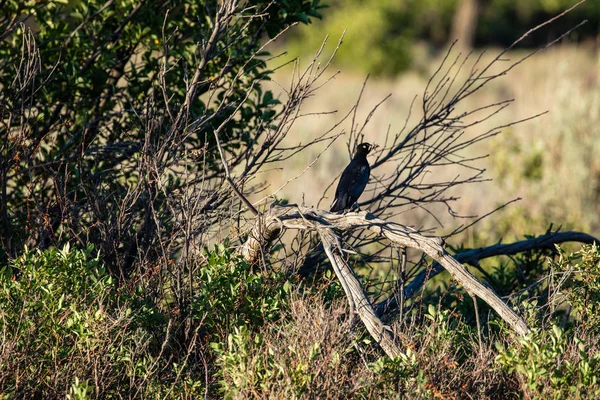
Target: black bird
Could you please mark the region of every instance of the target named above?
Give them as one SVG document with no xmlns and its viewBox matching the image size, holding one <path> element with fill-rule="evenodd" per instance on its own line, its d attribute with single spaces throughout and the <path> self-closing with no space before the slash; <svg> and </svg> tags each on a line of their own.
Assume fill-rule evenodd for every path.
<svg viewBox="0 0 600 400">
<path fill-rule="evenodd" d="M 351 161 L 342 174 L 335 193 L 335 199 L 331 207 L 331 212 L 335 212 L 347 210 L 353 206 L 363 192 L 368 182 L 370 173 L 370 167 L 367 160 L 367 155 L 375 146 L 368 143 L 362 143 L 358 145 L 356 153 Z"/>
</svg>

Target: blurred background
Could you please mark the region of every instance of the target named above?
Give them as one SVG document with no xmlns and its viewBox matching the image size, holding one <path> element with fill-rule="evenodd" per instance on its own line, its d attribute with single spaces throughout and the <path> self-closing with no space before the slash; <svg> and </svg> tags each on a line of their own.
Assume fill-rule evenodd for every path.
<svg viewBox="0 0 600 400">
<path fill-rule="evenodd" d="M 458 198 L 454 208 L 464 216 L 482 215 L 515 198 L 521 199 L 487 218 L 468 231 L 457 241 L 469 246 L 486 245 L 498 240 L 511 241 L 529 234 L 543 234 L 553 222 L 555 228 L 584 230 L 596 235 L 600 233 L 600 54 L 600 0 L 589 0 L 570 13 L 528 36 L 503 58 L 513 62 L 535 49 L 544 46 L 584 20 L 588 21 L 554 45 L 529 59 L 466 100 L 469 108 L 515 98 L 513 105 L 468 135 L 547 111 L 542 117 L 501 130 L 502 134 L 468 149 L 469 155 L 490 155 L 479 162 L 490 182 L 459 186 L 454 192 Z M 276 42 L 272 54 L 287 53 L 269 62 L 272 68 L 280 67 L 294 57 L 300 57 L 300 69 L 308 65 L 328 35 L 328 39 L 320 61 L 326 63 L 344 31 L 343 43 L 325 77 L 330 77 L 340 70 L 304 107 L 305 116 L 296 123 L 294 139 L 305 142 L 331 129 L 355 105 L 366 78 L 370 76 L 360 102 L 357 120 L 362 122 L 377 103 L 392 94 L 377 110 L 367 126 L 365 140 L 382 144 L 387 133 L 399 132 L 407 119 L 409 129 L 420 117 L 420 103 L 427 81 L 439 66 L 450 45 L 457 40 L 451 54 L 474 52 L 473 60 L 483 53 L 483 62 L 490 60 L 530 29 L 574 5 L 574 0 L 330 0 L 322 11 L 323 19 L 301 27 Z M 343 135 L 318 158 L 325 145 L 304 152 L 282 168 L 267 172 L 268 192 L 274 191 L 292 179 L 276 196 L 290 201 L 325 208 L 330 204 L 335 186 L 330 186 L 349 160 L 347 145 L 348 135 Z M 425 213 L 407 212 L 399 218 L 400 222 L 433 229 L 436 234 L 444 234 L 473 220 L 457 219 L 441 209 L 438 222 Z M 283 97 L 294 76 L 293 64 L 278 69 L 269 88 Z M 347 120 L 333 132 L 349 131 L 351 122 Z M 409 115 L 410 105 L 416 96 L 415 105 Z"/>
</svg>

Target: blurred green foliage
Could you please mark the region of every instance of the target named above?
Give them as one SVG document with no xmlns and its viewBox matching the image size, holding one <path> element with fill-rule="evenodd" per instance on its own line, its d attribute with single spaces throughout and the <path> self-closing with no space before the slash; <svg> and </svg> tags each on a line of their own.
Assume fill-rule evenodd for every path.
<svg viewBox="0 0 600 400">
<path fill-rule="evenodd" d="M 454 1 L 426 0 L 402 0 L 366 1 L 360 0 L 326 2 L 330 7 L 325 9 L 323 21 L 312 26 L 310 30 L 299 30 L 298 37 L 291 40 L 289 51 L 292 55 L 310 53 L 318 49 L 326 35 L 330 35 L 328 47 L 331 51 L 345 30 L 344 41 L 335 59 L 335 63 L 342 66 L 379 75 L 392 75 L 409 67 L 411 60 L 411 47 L 415 39 L 423 36 L 439 42 L 443 41 L 452 16 Z"/>
<path fill-rule="evenodd" d="M 566 0 L 494 0 L 490 1 L 481 1 L 481 10 L 478 22 L 475 43 L 479 45 L 499 44 L 505 46 L 510 44 L 536 25 L 540 24 L 573 6 L 578 1 Z M 600 32 L 600 2 L 588 0 L 584 3 L 550 25 L 525 39 L 520 45 L 531 47 L 541 45 L 552 39 L 585 20 L 588 22 L 573 34 L 571 38 L 577 40 L 586 38 L 595 39 Z"/>
<path fill-rule="evenodd" d="M 344 42 L 334 62 L 343 67 L 377 75 L 393 75 L 410 67 L 415 56 L 414 45 L 418 42 L 426 42 L 429 50 L 441 49 L 453 41 L 452 32 L 457 6 L 461 5 L 461 0 L 331 0 L 323 13 L 324 18 L 309 29 L 304 29 L 294 32 L 295 37 L 291 38 L 289 50 L 290 54 L 311 54 L 318 49 L 326 35 L 330 35 L 328 49 L 332 49 L 345 29 Z M 508 46 L 528 30 L 572 6 L 574 2 L 569 0 L 495 0 L 485 1 L 479 0 L 473 43 L 477 46 L 488 46 L 493 45 Z M 558 36 L 585 19 L 588 23 L 572 34 L 571 39 L 596 38 L 600 30 L 600 2 L 588 1 L 551 25 L 528 36 L 519 47 L 539 46 Z"/>
</svg>

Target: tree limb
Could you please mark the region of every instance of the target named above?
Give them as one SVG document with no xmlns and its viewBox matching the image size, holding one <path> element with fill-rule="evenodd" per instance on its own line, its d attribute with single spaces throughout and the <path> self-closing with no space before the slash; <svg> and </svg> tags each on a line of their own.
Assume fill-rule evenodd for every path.
<svg viewBox="0 0 600 400">
<path fill-rule="evenodd" d="M 548 249 L 552 250 L 556 244 L 567 242 L 577 242 L 589 244 L 596 243 L 600 243 L 600 240 L 592 236 L 581 232 L 572 231 L 551 233 L 534 238 L 532 238 L 509 244 L 500 244 L 474 249 L 453 255 L 453 257 L 458 261 L 464 264 L 476 265 L 482 259 L 503 255 L 512 255 L 528 251 Z M 414 279 L 404 288 L 404 294 L 405 298 L 411 298 L 430 279 L 443 271 L 444 267 L 438 263 L 435 263 L 429 268 L 424 269 L 416 275 Z M 376 305 L 376 310 L 379 316 L 387 311 L 392 310 L 398 307 L 397 300 L 392 296 L 387 300 Z"/>
<path fill-rule="evenodd" d="M 400 354 L 400 350 L 394 341 L 392 336 L 375 313 L 370 301 L 365 294 L 365 290 L 351 268 L 346 262 L 337 250 L 339 247 L 339 237 L 333 233 L 333 229 L 319 227 L 317 230 L 320 236 L 326 253 L 329 258 L 333 269 L 343 288 L 350 303 L 352 313 L 356 312 L 368 331 L 390 358 L 394 358 Z"/>
<path fill-rule="evenodd" d="M 383 236 L 396 244 L 420 250 L 442 265 L 469 293 L 482 299 L 489 305 L 520 335 L 525 336 L 529 331 L 526 323 L 491 290 L 479 281 L 460 263 L 444 250 L 440 238 L 426 237 L 405 226 L 385 221 L 367 212 L 350 212 L 342 215 L 316 209 L 294 205 L 275 205 L 258 219 L 247 240 L 239 251 L 246 261 L 252 263 L 257 262 L 262 252 L 269 247 L 273 239 L 278 236 L 283 228 L 305 230 L 314 230 L 319 232 L 325 250 L 349 298 L 350 304 L 358 307 L 357 311 L 369 331 L 388 353 L 394 354 L 393 343 L 388 341 L 382 334 L 382 323 L 377 318 L 360 285 L 339 254 L 334 253 L 332 249 L 336 236 L 329 232 L 333 229 L 341 230 L 366 229 Z M 363 291 L 362 295 L 357 295 L 357 291 Z"/>
</svg>

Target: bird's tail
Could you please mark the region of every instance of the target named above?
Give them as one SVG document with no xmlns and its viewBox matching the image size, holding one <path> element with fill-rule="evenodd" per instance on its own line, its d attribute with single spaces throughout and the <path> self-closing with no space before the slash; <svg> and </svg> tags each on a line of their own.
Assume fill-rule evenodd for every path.
<svg viewBox="0 0 600 400">
<path fill-rule="evenodd" d="M 336 212 L 343 211 L 345 208 L 345 202 L 346 204 L 345 198 L 339 196 L 335 198 L 335 199 L 331 206 L 330 211 L 331 212 Z"/>
<path fill-rule="evenodd" d="M 342 210 L 344 209 L 339 206 L 340 202 L 336 200 L 336 201 L 331 205 L 330 212 L 337 212 Z"/>
</svg>

